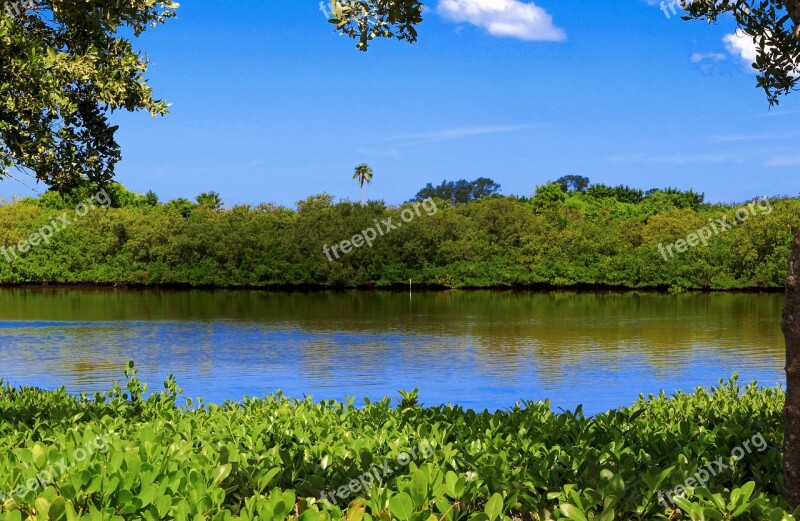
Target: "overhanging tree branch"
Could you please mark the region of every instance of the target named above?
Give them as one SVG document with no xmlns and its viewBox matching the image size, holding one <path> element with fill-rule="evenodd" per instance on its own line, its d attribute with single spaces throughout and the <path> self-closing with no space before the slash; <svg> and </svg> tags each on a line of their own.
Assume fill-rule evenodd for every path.
<svg viewBox="0 0 800 521">
<path fill-rule="evenodd" d="M 423 3 L 418 0 L 330 0 L 330 22 L 336 25 L 336 30 L 342 34 L 358 40 L 357 48 L 362 51 L 367 51 L 369 42 L 376 38 L 395 38 L 413 43 L 417 40 L 417 34 L 415 26 L 422 22 L 422 16 Z"/>
<path fill-rule="evenodd" d="M 701 19 L 711 23 L 716 23 L 720 16 L 728 14 L 733 16 L 741 34 L 751 39 L 756 48 L 757 55 L 753 67 L 758 71 L 757 86 L 765 90 L 770 105 L 778 105 L 780 97 L 798 89 L 800 78 L 800 0 L 695 0 L 687 6 L 686 20 Z"/>
<path fill-rule="evenodd" d="M 12 167 L 32 172 L 38 180 L 57 190 L 67 191 L 86 181 L 104 184 L 113 177 L 115 166 L 121 156 L 115 137 L 117 127 L 110 124 L 107 114 L 119 109 L 134 111 L 144 109 L 154 115 L 167 113 L 167 103 L 153 98 L 152 91 L 143 77 L 148 65 L 147 58 L 134 50 L 130 41 L 117 35 L 122 27 L 137 35 L 173 16 L 178 5 L 168 0 L 134 0 L 118 1 L 84 0 L 7 0 L 0 3 L 0 179 L 6 176 Z"/>
</svg>

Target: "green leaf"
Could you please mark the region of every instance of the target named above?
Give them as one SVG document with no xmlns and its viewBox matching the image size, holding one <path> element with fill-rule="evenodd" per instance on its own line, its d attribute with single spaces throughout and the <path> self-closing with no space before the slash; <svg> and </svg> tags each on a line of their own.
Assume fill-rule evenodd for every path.
<svg viewBox="0 0 800 521">
<path fill-rule="evenodd" d="M 756 485 L 754 481 L 749 481 L 739 489 L 741 492 L 743 501 L 746 502 L 750 499 L 751 496 L 754 491 Z"/>
<path fill-rule="evenodd" d="M 597 520 L 598 521 L 613 521 L 615 518 L 615 512 L 613 508 L 609 508 L 605 510 L 596 518 Z"/>
<path fill-rule="evenodd" d="M 409 492 L 415 506 L 420 507 L 426 503 L 428 490 L 428 476 L 423 471 L 418 469 L 412 475 Z"/>
<path fill-rule="evenodd" d="M 31 449 L 33 459 L 33 463 L 40 469 L 46 466 L 47 460 L 47 450 L 45 446 L 41 443 L 37 442 Z"/>
<path fill-rule="evenodd" d="M 467 482 L 463 476 L 458 476 L 454 471 L 448 471 L 445 476 L 446 489 L 448 494 L 454 499 L 459 499 L 463 494 Z"/>
<path fill-rule="evenodd" d="M 172 497 L 165 495 L 159 498 L 155 501 L 155 505 L 159 515 L 159 517 L 163 519 L 167 514 L 169 510 L 172 505 Z"/>
<path fill-rule="evenodd" d="M 574 505 L 570 504 L 564 504 L 559 506 L 559 508 L 564 515 L 569 519 L 573 521 L 588 521 L 586 516 L 584 512 Z"/>
<path fill-rule="evenodd" d="M 270 485 L 275 476 L 276 476 L 281 472 L 282 468 L 273 468 L 268 471 L 265 475 L 260 478 L 258 483 L 260 491 L 265 491 Z"/>
<path fill-rule="evenodd" d="M 687 498 L 680 496 L 676 496 L 672 498 L 674 503 L 687 513 L 692 513 L 692 504 Z"/>
<path fill-rule="evenodd" d="M 66 502 L 64 498 L 58 495 L 52 502 L 47 513 L 49 521 L 56 521 L 63 520 L 67 519 Z"/>
<path fill-rule="evenodd" d="M 146 488 L 139 494 L 139 498 L 142 503 L 142 507 L 145 507 L 151 504 L 154 500 L 158 492 L 156 488 L 152 486 Z"/>
<path fill-rule="evenodd" d="M 357 504 L 350 507 L 346 514 L 346 521 L 363 521 L 365 513 L 365 508 L 362 506 Z"/>
<path fill-rule="evenodd" d="M 33 502 L 37 512 L 43 515 L 48 515 L 50 504 L 48 500 L 42 497 L 39 497 Z"/>
<path fill-rule="evenodd" d="M 498 493 L 494 493 L 491 497 L 485 506 L 484 511 L 487 515 L 489 517 L 489 521 L 493 521 L 500 516 L 503 512 L 503 497 Z"/>
<path fill-rule="evenodd" d="M 400 492 L 400 493 L 391 497 L 389 501 L 390 512 L 397 518 L 401 520 L 406 520 L 410 518 L 414 510 L 413 506 L 413 502 L 410 496 L 404 492 Z"/>
<path fill-rule="evenodd" d="M 154 429 L 148 426 L 143 428 L 140 433 L 139 438 L 143 444 L 146 442 L 155 442 L 156 436 Z"/>
<path fill-rule="evenodd" d="M 232 464 L 224 464 L 217 468 L 214 474 L 214 478 L 212 483 L 212 487 L 217 487 L 224 480 L 229 476 L 232 470 Z"/>
</svg>

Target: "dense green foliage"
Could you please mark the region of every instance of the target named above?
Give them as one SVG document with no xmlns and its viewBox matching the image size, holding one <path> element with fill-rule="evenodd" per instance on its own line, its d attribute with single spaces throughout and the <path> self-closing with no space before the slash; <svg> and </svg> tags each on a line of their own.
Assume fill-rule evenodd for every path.
<svg viewBox="0 0 800 521">
<path fill-rule="evenodd" d="M 570 519 L 574 520 L 649 519 L 795 519 L 783 510 L 781 491 L 782 391 L 751 386 L 741 390 L 734 380 L 711 391 L 641 398 L 635 405 L 586 419 L 581 412 L 553 414 L 548 403 L 520 403 L 505 411 L 479 412 L 448 406 L 425 408 L 417 403 L 416 392 L 406 393 L 394 409 L 389 398 L 356 408 L 351 399 L 345 403 L 290 400 L 279 394 L 237 403 L 175 406 L 181 392 L 172 378 L 165 383 L 166 391 L 149 396 L 130 365 L 126 390 L 117 386 L 110 394 L 74 398 L 64 392 L 0 387 L 0 519 L 217 519 L 405 519 L 422 520 Z M 688 480 L 714 462 L 718 471 L 702 487 Z M 692 485 L 672 505 L 663 496 L 684 482 Z"/>
<path fill-rule="evenodd" d="M 701 204 L 697 194 L 672 190 L 651 191 L 637 203 L 629 202 L 630 188 L 564 193 L 556 183 L 540 186 L 532 198 L 496 195 L 457 206 L 441 200 L 405 223 L 400 214 L 417 202 L 395 207 L 373 200 L 364 205 L 348 201 L 336 203 L 328 195 L 311 196 L 292 209 L 267 204 L 221 209 L 217 194 L 202 194 L 199 204 L 183 199 L 161 204 L 155 194 L 136 195 L 117 185 L 108 190 L 113 208 L 95 208 L 26 253 L 8 254 L 10 249 L 64 213 L 73 217 L 75 204 L 92 196 L 88 188 L 68 200 L 52 193 L 0 207 L 0 283 L 90 283 L 175 284 L 199 286 L 261 286 L 296 285 L 385 287 L 408 283 L 454 287 L 526 286 L 549 285 L 560 287 L 587 285 L 639 288 L 782 288 L 793 230 L 800 224 L 800 201 L 783 197 L 759 202 L 746 220 L 681 253 L 673 248 L 669 256 L 664 248 L 724 216 L 733 224 L 738 205 Z M 390 218 L 401 226 L 376 238 L 373 242 L 329 262 L 322 250 Z"/>
<path fill-rule="evenodd" d="M 644 197 L 644 192 L 638 189 L 634 189 L 627 186 L 621 186 L 613 187 L 601 184 L 590 185 L 586 192 L 593 198 L 606 199 L 614 199 L 620 202 L 637 204 L 643 201 Z"/>
<path fill-rule="evenodd" d="M 115 165 L 121 157 L 115 134 L 117 126 L 111 124 L 107 115 L 116 110 L 146 110 L 154 115 L 167 113 L 167 103 L 155 99 L 144 77 L 149 59 L 134 49 L 130 39 L 174 16 L 178 4 L 168 0 L 131 0 L 113 2 L 93 0 L 70 2 L 54 0 L 4 0 L 0 14 L 0 179 L 11 175 L 9 167 L 15 167 L 50 186 L 65 190 L 78 185 L 87 179 L 103 183 L 113 178 Z"/>
</svg>

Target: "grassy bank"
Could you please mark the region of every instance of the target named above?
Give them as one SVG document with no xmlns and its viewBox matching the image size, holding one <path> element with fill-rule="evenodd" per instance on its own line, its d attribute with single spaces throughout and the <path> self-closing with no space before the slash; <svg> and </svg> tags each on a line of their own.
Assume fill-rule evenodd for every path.
<svg viewBox="0 0 800 521">
<path fill-rule="evenodd" d="M 800 200 L 777 198 L 727 205 L 701 203 L 701 198 L 680 192 L 658 191 L 628 199 L 623 189 L 565 193 L 555 185 L 545 185 L 533 197 L 493 196 L 463 204 L 441 201 L 393 206 L 374 200 L 364 206 L 350 202 L 334 203 L 329 195 L 312 196 L 290 209 L 269 204 L 221 208 L 215 198 L 200 197 L 197 204 L 183 199 L 162 204 L 153 195 L 139 196 L 118 187 L 109 193 L 112 208 L 85 208 L 78 206 L 93 196 L 89 192 L 65 199 L 52 193 L 0 207 L 0 284 L 125 284 L 146 286 L 323 288 L 407 286 L 410 279 L 417 287 L 652 288 L 733 290 L 738 289 L 779 290 L 783 286 L 793 230 L 800 224 Z"/>
<path fill-rule="evenodd" d="M 714 390 L 642 399 L 632 406 L 589 418 L 579 412 L 554 414 L 547 403 L 526 403 L 495 413 L 418 405 L 414 393 L 405 393 L 395 408 L 389 399 L 371 403 L 292 401 L 278 395 L 218 406 L 184 402 L 175 383 L 169 380 L 163 393 L 144 395 L 134 372 L 129 372 L 127 386 L 99 396 L 74 398 L 61 391 L 3 388 L 0 392 L 0 494 L 4 494 L 1 519 L 370 519 L 598 519 L 794 519 L 782 509 L 781 488 L 782 393 L 778 390 L 724 383 Z M 673 493 L 683 494 L 685 499 L 669 500 Z"/>
</svg>

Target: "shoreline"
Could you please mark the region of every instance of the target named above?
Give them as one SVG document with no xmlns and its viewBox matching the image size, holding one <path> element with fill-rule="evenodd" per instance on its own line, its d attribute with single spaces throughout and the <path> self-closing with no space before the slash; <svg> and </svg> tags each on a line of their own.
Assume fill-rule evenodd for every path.
<svg viewBox="0 0 800 521">
<path fill-rule="evenodd" d="M 378 292 L 408 293 L 409 285 L 397 284 L 386 286 L 369 286 L 337 287 L 307 284 L 289 285 L 237 286 L 194 285 L 183 283 L 148 284 L 132 283 L 13 283 L 0 285 L 0 289 L 25 289 L 94 290 L 102 291 L 115 290 L 206 291 L 259 291 L 285 293 L 359 292 L 365 293 Z M 681 288 L 676 292 L 671 291 L 669 286 L 649 286 L 637 287 L 611 286 L 599 284 L 583 284 L 568 286 L 559 286 L 546 284 L 528 285 L 460 286 L 455 287 L 442 285 L 420 284 L 412 285 L 412 293 L 459 291 L 472 292 L 481 291 L 531 293 L 567 292 L 580 293 L 629 293 L 633 292 L 672 295 L 687 293 L 719 293 L 723 294 L 742 293 L 773 294 L 785 292 L 785 288 L 734 288 L 730 289 L 712 288 Z"/>
</svg>

